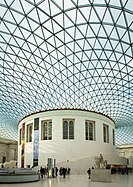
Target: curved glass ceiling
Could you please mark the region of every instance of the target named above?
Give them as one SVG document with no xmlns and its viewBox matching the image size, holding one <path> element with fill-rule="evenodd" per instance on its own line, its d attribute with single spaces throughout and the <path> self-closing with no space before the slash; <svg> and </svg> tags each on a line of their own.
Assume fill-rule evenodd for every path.
<svg viewBox="0 0 133 187">
<path fill-rule="evenodd" d="M 111 117 L 115 122 L 117 127 L 133 125 L 133 0 L 52 0 L 1 0 L 0 3 L 0 122 L 1 132 L 0 136 L 17 139 L 17 122 L 26 115 L 41 110 L 59 108 L 79 108 L 101 112 Z"/>
</svg>

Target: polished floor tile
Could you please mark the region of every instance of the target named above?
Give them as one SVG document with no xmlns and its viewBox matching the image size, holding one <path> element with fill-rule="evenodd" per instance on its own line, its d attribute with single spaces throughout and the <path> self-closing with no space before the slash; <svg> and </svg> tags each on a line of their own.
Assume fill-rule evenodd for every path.
<svg viewBox="0 0 133 187">
<path fill-rule="evenodd" d="M 0 184 L 0 187 L 133 187 L 133 174 L 125 175 L 120 175 L 116 174 L 111 176 L 112 180 L 113 181 L 109 183 L 103 182 L 93 182 L 90 180 L 89 180 L 87 175 L 72 175 L 66 176 L 66 178 L 59 176 L 56 178 L 49 178 L 42 179 L 38 182 L 29 183 L 13 184 Z"/>
</svg>

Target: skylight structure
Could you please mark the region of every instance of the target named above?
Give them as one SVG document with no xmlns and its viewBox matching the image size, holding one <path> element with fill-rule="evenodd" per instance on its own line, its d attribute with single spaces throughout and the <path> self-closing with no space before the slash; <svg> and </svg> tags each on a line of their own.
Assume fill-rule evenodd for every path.
<svg viewBox="0 0 133 187">
<path fill-rule="evenodd" d="M 133 125 L 133 0 L 38 0 L 1 0 L 0 3 L 0 129 L 0 136 L 17 139 L 17 124 L 20 119 L 26 115 L 36 111 L 59 108 L 78 108 L 100 112 L 112 118 L 115 122 L 117 128 L 122 127 L 129 127 Z"/>
</svg>

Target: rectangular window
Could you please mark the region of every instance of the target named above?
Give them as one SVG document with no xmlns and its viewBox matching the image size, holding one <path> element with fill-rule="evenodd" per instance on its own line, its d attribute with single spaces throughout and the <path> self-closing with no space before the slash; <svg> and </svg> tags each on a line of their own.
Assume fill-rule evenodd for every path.
<svg viewBox="0 0 133 187">
<path fill-rule="evenodd" d="M 22 129 L 20 129 L 19 134 L 19 145 L 21 145 L 22 141 Z"/>
<path fill-rule="evenodd" d="M 108 125 L 103 124 L 103 138 L 104 142 L 109 143 L 109 129 Z"/>
<path fill-rule="evenodd" d="M 63 139 L 74 139 L 74 119 L 63 119 Z"/>
<path fill-rule="evenodd" d="M 42 138 L 40 139 L 45 140 L 52 140 L 52 121 L 50 120 L 44 120 L 41 122 L 42 132 Z"/>
<path fill-rule="evenodd" d="M 28 142 L 32 142 L 32 134 L 33 124 L 28 124 L 27 127 L 27 134 L 26 141 Z"/>
<path fill-rule="evenodd" d="M 95 141 L 95 122 L 93 121 L 86 120 L 85 123 L 85 140 L 90 140 Z"/>
<path fill-rule="evenodd" d="M 113 128 L 113 145 L 115 145 L 115 130 Z"/>
</svg>

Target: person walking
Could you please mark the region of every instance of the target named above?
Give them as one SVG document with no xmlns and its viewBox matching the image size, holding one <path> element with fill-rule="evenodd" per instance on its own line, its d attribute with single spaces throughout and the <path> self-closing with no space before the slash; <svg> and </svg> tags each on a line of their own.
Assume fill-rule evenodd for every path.
<svg viewBox="0 0 133 187">
<path fill-rule="evenodd" d="M 87 171 L 87 172 L 89 176 L 89 180 L 91 175 L 91 171 L 90 167 Z"/>
<path fill-rule="evenodd" d="M 43 168 L 41 166 L 40 170 L 41 178 L 43 178 Z"/>
</svg>

